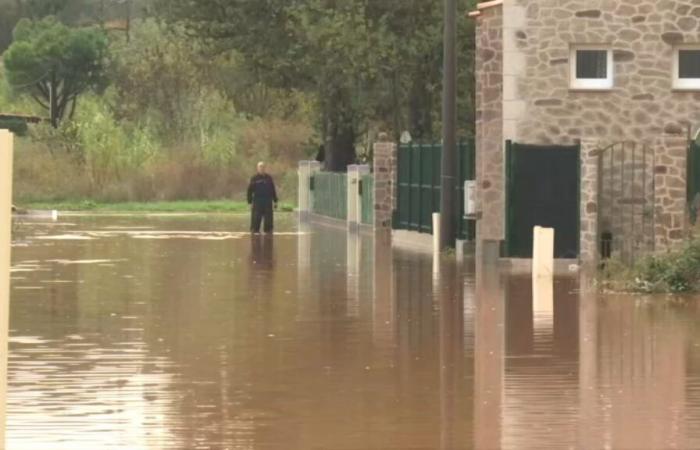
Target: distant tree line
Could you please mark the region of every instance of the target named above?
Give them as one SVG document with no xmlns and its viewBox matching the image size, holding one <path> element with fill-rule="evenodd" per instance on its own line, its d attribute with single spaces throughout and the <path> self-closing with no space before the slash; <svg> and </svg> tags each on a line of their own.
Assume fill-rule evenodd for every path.
<svg viewBox="0 0 700 450">
<path fill-rule="evenodd" d="M 133 18 L 142 17 L 152 0 L 0 0 L 0 54 L 8 48 L 12 41 L 12 32 L 19 21 L 23 18 L 39 20 L 49 16 L 54 16 L 60 21 L 68 25 L 94 25 L 116 20 L 121 21 L 126 20 L 128 14 Z"/>
<path fill-rule="evenodd" d="M 160 122 L 178 128 L 182 117 L 190 117 L 184 99 L 194 92 L 213 88 L 234 102 L 237 112 L 252 117 L 309 117 L 317 133 L 317 145 L 325 145 L 326 169 L 340 172 L 358 159 L 358 147 L 366 154 L 377 131 L 389 131 L 396 140 L 403 131 L 409 131 L 414 140 L 435 141 L 440 140 L 442 79 L 443 0 L 0 0 L 0 30 L 14 29 L 14 36 L 0 35 L 6 79 L 13 91 L 27 94 L 50 113 L 51 124 L 57 128 L 62 120 L 73 116 L 79 96 L 88 89 L 100 93 L 111 83 L 121 96 L 116 115 L 153 109 L 154 102 L 162 115 Z M 459 0 L 458 25 L 458 132 L 464 136 L 473 134 L 474 114 L 474 49 L 473 22 L 465 17 L 476 1 Z M 161 28 L 152 30 L 160 39 L 125 46 L 110 39 L 108 23 L 133 16 L 151 17 L 156 23 L 164 23 L 172 36 L 161 39 Z"/>
<path fill-rule="evenodd" d="M 276 89 L 300 91 L 313 94 L 317 107 L 317 126 L 326 150 L 326 169 L 338 171 L 355 161 L 358 142 L 375 129 L 391 130 L 395 138 L 405 129 L 417 140 L 437 140 L 440 134 L 442 46 L 442 0 L 155 0 L 155 13 L 175 26 L 184 26 L 191 35 L 205 44 L 207 51 L 220 52 L 234 50 L 242 55 L 247 68 L 257 82 Z M 466 18 L 466 12 L 475 5 L 473 0 L 460 0 L 459 5 L 459 89 L 458 98 L 460 134 L 472 134 L 474 118 L 473 45 L 473 23 Z"/>
</svg>

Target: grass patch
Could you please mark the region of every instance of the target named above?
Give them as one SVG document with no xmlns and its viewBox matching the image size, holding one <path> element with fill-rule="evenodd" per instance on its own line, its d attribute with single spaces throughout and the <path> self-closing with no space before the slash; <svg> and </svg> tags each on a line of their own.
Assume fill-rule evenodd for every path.
<svg viewBox="0 0 700 450">
<path fill-rule="evenodd" d="M 631 265 L 627 265 L 615 260 L 608 260 L 601 274 L 602 283 L 605 288 L 610 290 L 643 293 L 695 293 L 700 292 L 700 237 L 690 241 L 677 251 L 661 255 L 645 257 Z"/>
<path fill-rule="evenodd" d="M 97 213 L 120 212 L 143 213 L 244 213 L 249 211 L 250 207 L 245 202 L 225 200 L 207 201 L 176 201 L 154 202 L 124 202 L 106 203 L 89 200 L 77 200 L 75 201 L 47 202 L 32 202 L 18 205 L 21 209 L 38 210 L 54 210 L 74 212 L 93 212 Z M 292 205 L 281 203 L 278 208 L 278 212 L 290 212 L 294 209 Z"/>
</svg>

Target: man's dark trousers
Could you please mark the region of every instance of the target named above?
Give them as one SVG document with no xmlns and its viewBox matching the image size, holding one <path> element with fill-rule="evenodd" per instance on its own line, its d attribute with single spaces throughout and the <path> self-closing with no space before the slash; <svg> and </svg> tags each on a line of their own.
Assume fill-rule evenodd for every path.
<svg viewBox="0 0 700 450">
<path fill-rule="evenodd" d="M 261 223 L 264 219 L 264 233 L 271 233 L 273 230 L 273 206 L 272 202 L 262 201 L 254 201 L 252 205 L 251 222 L 251 231 L 255 233 L 260 232 Z"/>
</svg>

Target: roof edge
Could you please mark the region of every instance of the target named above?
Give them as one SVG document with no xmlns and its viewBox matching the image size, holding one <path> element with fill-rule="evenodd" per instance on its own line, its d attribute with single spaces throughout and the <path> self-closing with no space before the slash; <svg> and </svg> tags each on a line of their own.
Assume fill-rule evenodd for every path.
<svg viewBox="0 0 700 450">
<path fill-rule="evenodd" d="M 482 11 L 486 9 L 502 5 L 504 0 L 492 0 L 483 2 L 477 4 L 477 10 L 472 11 L 467 15 L 471 18 L 476 18 L 480 16 Z"/>
<path fill-rule="evenodd" d="M 483 2 L 477 4 L 477 9 L 480 11 L 488 8 L 497 6 L 502 5 L 504 0 L 493 0 L 489 1 Z"/>
</svg>

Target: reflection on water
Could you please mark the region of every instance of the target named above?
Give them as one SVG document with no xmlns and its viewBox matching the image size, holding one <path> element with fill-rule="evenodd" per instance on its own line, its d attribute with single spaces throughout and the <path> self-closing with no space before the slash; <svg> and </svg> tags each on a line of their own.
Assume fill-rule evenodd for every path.
<svg viewBox="0 0 700 450">
<path fill-rule="evenodd" d="M 21 224 L 13 250 L 8 437 L 8 450 L 155 449 L 385 449 L 700 448 L 700 346 L 695 305 L 681 307 L 629 297 L 601 297 L 581 289 L 577 277 L 556 278 L 552 291 L 533 295 L 531 279 L 439 260 L 434 266 L 432 256 L 396 250 L 378 238 L 302 224 L 282 214 L 277 236 L 247 236 L 245 217 L 81 217 L 64 224 Z"/>
</svg>

